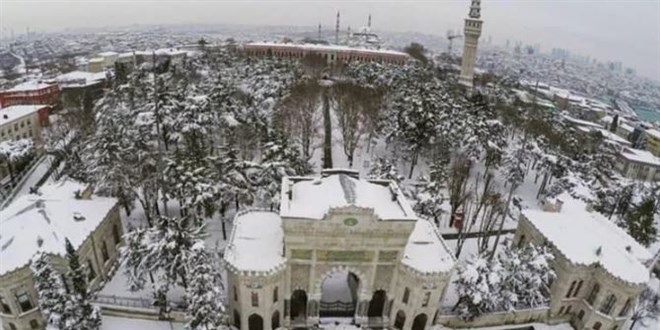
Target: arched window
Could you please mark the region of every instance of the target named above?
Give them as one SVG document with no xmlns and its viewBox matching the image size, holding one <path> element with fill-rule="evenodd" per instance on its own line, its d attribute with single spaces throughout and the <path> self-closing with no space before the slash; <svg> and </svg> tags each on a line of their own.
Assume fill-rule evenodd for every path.
<svg viewBox="0 0 660 330">
<path fill-rule="evenodd" d="M 566 298 L 568 298 L 572 296 L 572 293 L 577 283 L 577 281 L 573 281 L 570 286 L 568 291 L 565 297 Z"/>
<path fill-rule="evenodd" d="M 612 294 L 610 294 L 601 305 L 601 307 L 600 311 L 605 314 L 609 315 L 611 312 L 616 302 L 616 296 Z"/>
<path fill-rule="evenodd" d="M 417 315 L 413 321 L 412 330 L 424 330 L 427 322 L 427 315 L 423 313 L 418 315 Z"/>
<path fill-rule="evenodd" d="M 431 293 L 430 292 L 426 292 L 424 295 L 424 297 L 422 303 L 422 307 L 427 307 L 429 302 Z"/>
<path fill-rule="evenodd" d="M 248 329 L 251 330 L 264 330 L 263 327 L 263 318 L 259 315 L 255 313 L 255 314 L 250 315 L 248 319 Z"/>
<path fill-rule="evenodd" d="M 402 330 L 405 323 L 405 313 L 401 310 L 399 310 L 396 315 L 394 326 L 395 329 Z"/>
<path fill-rule="evenodd" d="M 259 305 L 259 300 L 258 293 L 256 292 L 252 292 L 251 295 L 251 303 L 252 307 L 258 307 Z"/>
<path fill-rule="evenodd" d="M 91 281 L 96 277 L 96 274 L 91 260 L 89 259 L 88 258 L 87 262 L 88 280 Z"/>
<path fill-rule="evenodd" d="M 297 318 L 305 319 L 307 310 L 307 296 L 305 290 L 296 290 L 291 294 L 290 307 L 291 305 L 290 316 L 292 321 Z"/>
<path fill-rule="evenodd" d="M 273 302 L 277 302 L 278 300 L 278 287 L 275 287 L 273 293 Z"/>
<path fill-rule="evenodd" d="M 628 298 L 625 303 L 619 314 L 620 317 L 625 316 L 627 315 L 630 309 L 632 304 L 632 300 L 629 298 Z"/>
<path fill-rule="evenodd" d="M 280 314 L 278 310 L 274 311 L 271 318 L 271 324 L 272 330 L 274 330 L 280 327 Z"/>
<path fill-rule="evenodd" d="M 106 243 L 104 240 L 102 243 L 101 249 L 103 260 L 104 262 L 108 261 L 109 257 L 109 255 Z"/>
<path fill-rule="evenodd" d="M 407 304 L 409 299 L 410 293 L 409 287 L 408 289 L 407 286 L 404 290 L 404 293 L 402 298 L 402 302 L 403 304 Z"/>
<path fill-rule="evenodd" d="M 580 311 L 577 316 L 578 319 L 581 320 L 583 319 L 584 315 L 585 314 L 583 310 L 580 310 Z"/>
<path fill-rule="evenodd" d="M 373 293 L 371 301 L 369 303 L 368 314 L 367 312 L 368 317 L 383 317 L 384 306 L 387 300 L 387 296 L 385 290 L 378 290 Z"/>
<path fill-rule="evenodd" d="M 240 313 L 236 310 L 234 310 L 234 316 L 233 314 L 234 322 L 234 326 L 239 329 L 241 329 L 241 322 Z"/>
<path fill-rule="evenodd" d="M 595 322 L 592 328 L 594 330 L 600 330 L 600 329 L 602 325 L 600 322 L 596 322 L 596 324 Z"/>
<path fill-rule="evenodd" d="M 583 284 L 583 280 L 580 280 L 577 286 L 577 287 L 573 293 L 572 297 L 576 297 L 580 291 Z"/>
<path fill-rule="evenodd" d="M 595 283 L 587 299 L 587 302 L 592 305 L 593 305 L 594 301 L 595 301 L 600 289 L 600 287 L 598 283 Z"/>
</svg>

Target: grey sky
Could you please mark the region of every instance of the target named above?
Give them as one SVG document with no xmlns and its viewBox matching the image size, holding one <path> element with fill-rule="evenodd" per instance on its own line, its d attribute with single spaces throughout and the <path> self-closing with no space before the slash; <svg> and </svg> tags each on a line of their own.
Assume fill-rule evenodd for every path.
<svg viewBox="0 0 660 330">
<path fill-rule="evenodd" d="M 215 23 L 313 26 L 320 23 L 329 28 L 333 27 L 336 9 L 341 11 L 343 29 L 348 25 L 358 27 L 364 25 L 368 14 L 372 13 L 374 29 L 397 31 L 414 31 L 444 35 L 447 29 L 462 29 L 462 20 L 467 14 L 470 0 L 417 1 L 413 0 L 387 1 L 219 1 L 167 0 L 163 1 L 97 0 L 42 1 L 26 0 L 0 0 L 0 30 L 12 28 L 22 33 L 28 24 L 35 30 L 57 30 L 69 27 L 96 27 L 135 24 L 194 23 Z M 482 4 L 482 18 L 485 22 L 483 36 L 491 35 L 495 43 L 503 43 L 505 39 L 519 40 L 529 43 L 540 43 L 543 49 L 560 46 L 576 52 L 606 60 L 620 60 L 636 69 L 642 75 L 660 80 L 660 0 L 484 0 Z"/>
</svg>

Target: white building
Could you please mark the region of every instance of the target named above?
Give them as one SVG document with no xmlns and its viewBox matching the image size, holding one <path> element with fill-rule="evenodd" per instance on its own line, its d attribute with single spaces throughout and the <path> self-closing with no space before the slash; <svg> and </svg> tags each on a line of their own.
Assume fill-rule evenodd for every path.
<svg viewBox="0 0 660 330">
<path fill-rule="evenodd" d="M 27 139 L 31 139 L 36 146 L 40 146 L 43 141 L 41 135 L 42 127 L 47 124 L 48 113 L 50 108 L 48 105 L 14 105 L 0 110 L 0 142 L 10 140 Z"/>
<path fill-rule="evenodd" d="M 616 167 L 619 172 L 625 177 L 637 180 L 646 181 L 660 181 L 660 158 L 653 155 L 651 152 L 643 150 L 628 148 L 624 148 L 618 153 Z"/>
<path fill-rule="evenodd" d="M 0 212 L 1 233 L 0 239 L 0 318 L 4 329 L 24 330 L 45 329 L 45 323 L 38 305 L 38 297 L 34 285 L 33 274 L 30 264 L 37 251 L 49 254 L 54 268 L 64 275 L 68 270 L 68 264 L 66 260 L 65 239 L 69 240 L 79 254 L 81 265 L 88 270 L 88 280 L 92 289 L 96 288 L 102 283 L 108 280 L 108 274 L 115 265 L 119 254 L 118 247 L 122 241 L 123 230 L 116 199 L 96 196 L 82 184 L 72 181 L 65 181 L 46 185 L 40 189 L 40 193 L 21 196 Z"/>
<path fill-rule="evenodd" d="M 460 78 L 460 83 L 471 89 L 473 85 L 473 79 L 478 41 L 481 34 L 482 26 L 483 22 L 480 18 L 480 0 L 472 0 L 469 15 L 469 17 L 465 19 L 464 36 L 464 45 Z"/>
<path fill-rule="evenodd" d="M 235 218 L 234 227 L 224 255 L 228 272 L 228 302 L 233 324 L 241 330 L 311 327 L 334 317 L 342 317 L 355 324 L 363 326 L 421 330 L 428 329 L 435 319 L 455 261 L 436 228 L 428 221 L 418 219 L 398 187 L 392 182 L 360 180 L 355 171 L 325 171 L 320 178 L 285 178 L 282 183 L 281 206 L 279 214 L 265 211 L 251 211 L 239 213 Z"/>
<path fill-rule="evenodd" d="M 554 266 L 557 276 L 551 287 L 550 311 L 548 317 L 548 323 L 558 323 L 569 320 L 576 330 L 620 330 L 628 318 L 637 297 L 642 291 L 650 279 L 649 271 L 644 264 L 653 258 L 649 251 L 638 243 L 624 231 L 602 215 L 594 211 L 589 211 L 587 205 L 567 194 L 559 196 L 561 202 L 550 212 L 535 210 L 523 210 L 514 240 L 520 246 L 531 242 L 537 246 L 546 245 L 550 246 L 555 257 Z"/>
</svg>

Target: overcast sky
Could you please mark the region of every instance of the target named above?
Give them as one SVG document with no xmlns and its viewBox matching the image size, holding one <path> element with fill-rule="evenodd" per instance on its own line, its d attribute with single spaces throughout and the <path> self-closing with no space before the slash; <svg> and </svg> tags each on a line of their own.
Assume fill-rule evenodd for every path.
<svg viewBox="0 0 660 330">
<path fill-rule="evenodd" d="M 371 12 L 374 30 L 415 31 L 444 36 L 447 29 L 461 29 L 470 4 L 470 0 L 444 0 L 422 1 L 418 0 L 380 1 L 275 1 L 167 0 L 154 1 L 148 0 L 0 0 L 0 30 L 7 31 L 12 27 L 17 33 L 24 32 L 27 25 L 32 29 L 52 31 L 72 27 L 95 27 L 137 24 L 193 23 L 212 24 L 217 23 L 314 26 L 320 23 L 329 28 L 334 27 L 335 11 L 340 10 L 343 30 L 348 24 L 355 28 L 366 24 L 366 18 Z M 502 44 L 508 39 L 541 44 L 543 50 L 558 46 L 605 60 L 619 60 L 636 69 L 638 73 L 660 81 L 660 0 L 484 0 L 482 4 L 482 17 L 484 24 L 482 40 L 492 35 L 493 42 Z"/>
</svg>

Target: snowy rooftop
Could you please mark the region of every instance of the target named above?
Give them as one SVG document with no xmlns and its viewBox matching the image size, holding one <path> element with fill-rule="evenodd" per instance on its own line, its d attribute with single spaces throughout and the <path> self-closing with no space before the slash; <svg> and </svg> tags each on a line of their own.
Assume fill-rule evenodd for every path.
<svg viewBox="0 0 660 330">
<path fill-rule="evenodd" d="M 575 118 L 567 115 L 563 115 L 564 118 L 568 121 L 572 123 L 580 126 L 584 126 L 596 128 L 603 128 L 603 126 L 599 124 Z"/>
<path fill-rule="evenodd" d="M 45 88 L 50 87 L 54 84 L 49 84 L 39 80 L 29 80 L 31 81 L 27 81 L 15 86 L 7 91 L 11 92 L 28 91 L 44 89 Z"/>
<path fill-rule="evenodd" d="M 18 119 L 35 113 L 41 109 L 49 106 L 45 105 L 14 105 L 0 109 L 0 126 Z"/>
<path fill-rule="evenodd" d="M 83 71 L 74 71 L 68 73 L 57 76 L 55 79 L 57 82 L 65 87 L 70 86 L 85 86 L 95 84 L 101 81 L 106 80 L 106 72 L 99 72 L 95 73 Z"/>
<path fill-rule="evenodd" d="M 334 174 L 318 178 L 284 178 L 282 187 L 280 215 L 284 217 L 314 219 L 323 219 L 330 209 L 349 206 L 354 206 L 373 209 L 376 216 L 382 220 L 416 220 L 417 218 L 411 207 L 396 184 L 383 181 L 373 181 L 357 179 L 346 174 Z M 289 189 L 291 193 L 291 199 L 289 199 Z"/>
<path fill-rule="evenodd" d="M 656 157 L 651 153 L 645 150 L 634 149 L 630 148 L 624 148 L 620 153 L 620 155 L 628 160 L 640 163 L 642 163 L 657 167 L 660 167 L 660 158 Z"/>
<path fill-rule="evenodd" d="M 118 54 L 117 52 L 109 51 L 105 52 L 103 52 L 98 54 L 98 56 L 104 57 L 108 57 L 117 56 Z"/>
<path fill-rule="evenodd" d="M 230 266 L 240 271 L 270 272 L 275 270 L 283 265 L 285 260 L 283 256 L 283 237 L 282 222 L 280 217 L 276 213 L 264 211 L 249 211 L 245 213 L 239 213 L 234 220 L 234 227 L 229 241 L 225 250 L 224 259 Z"/>
<path fill-rule="evenodd" d="M 340 45 L 307 44 L 282 43 L 268 42 L 255 42 L 251 43 L 247 43 L 246 46 L 269 47 L 279 47 L 302 48 L 306 50 L 323 51 L 356 51 L 368 53 L 379 54 L 383 54 L 403 56 L 408 57 L 408 54 L 402 52 L 391 50 L 381 49 L 377 49 L 359 48 Z"/>
<path fill-rule="evenodd" d="M 37 251 L 42 251 L 54 254 L 65 255 L 65 238 L 69 239 L 74 247 L 79 247 L 93 230 L 98 226 L 116 204 L 116 199 L 94 196 L 90 199 L 75 199 L 75 192 L 84 190 L 84 186 L 74 181 L 64 181 L 45 185 L 40 189 L 41 195 L 25 195 L 20 197 L 7 207 L 0 211 L 0 226 L 2 230 L 0 234 L 0 275 L 11 271 L 28 264 Z"/>
<path fill-rule="evenodd" d="M 660 131 L 659 131 L 655 129 L 648 129 L 647 131 L 646 129 L 646 134 L 647 134 L 654 137 L 656 139 L 660 139 Z"/>
<path fill-rule="evenodd" d="M 565 193 L 557 197 L 564 202 L 561 212 L 546 212 L 538 210 L 526 210 L 522 213 L 536 229 L 549 241 L 568 259 L 573 263 L 587 265 L 598 264 L 611 274 L 627 282 L 638 284 L 649 282 L 649 273 L 643 263 L 652 258 L 650 252 L 638 243 L 624 231 L 599 213 L 587 211 L 585 203 Z"/>
<path fill-rule="evenodd" d="M 449 272 L 452 268 L 455 262 L 455 258 L 442 239 L 437 229 L 433 224 L 426 220 L 420 219 L 416 223 L 405 248 L 402 263 L 410 267 L 423 273 L 430 273 Z"/>
</svg>

